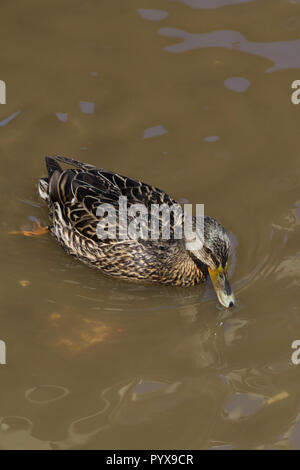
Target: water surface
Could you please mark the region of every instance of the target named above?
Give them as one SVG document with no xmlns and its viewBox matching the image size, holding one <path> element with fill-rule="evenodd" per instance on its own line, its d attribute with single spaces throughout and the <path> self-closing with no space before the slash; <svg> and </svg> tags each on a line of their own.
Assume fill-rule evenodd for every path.
<svg viewBox="0 0 300 470">
<path fill-rule="evenodd" d="M 1 77 L 7 84 L 6 105 L 0 105 L 1 204 L 0 339 L 7 343 L 7 365 L 0 365 L 0 447 L 4 449 L 91 449 L 166 448 L 197 449 L 220 448 L 300 448 L 300 367 L 291 363 L 291 343 L 300 337 L 299 289 L 300 285 L 300 181 L 299 148 L 300 107 L 291 103 L 291 83 L 300 78 L 300 5 L 298 1 L 169 0 L 99 2 L 92 0 L 30 2 L 6 3 L 1 6 Z M 110 279 L 70 258 L 51 237 L 29 238 L 8 233 L 32 225 L 33 217 L 47 225 L 47 210 L 37 197 L 37 179 L 45 174 L 44 156 L 55 153 L 70 156 L 156 185 L 179 200 L 205 204 L 205 212 L 221 221 L 232 238 L 231 279 L 239 306 L 228 311 L 219 306 L 210 284 L 190 289 L 139 286 Z"/>
</svg>

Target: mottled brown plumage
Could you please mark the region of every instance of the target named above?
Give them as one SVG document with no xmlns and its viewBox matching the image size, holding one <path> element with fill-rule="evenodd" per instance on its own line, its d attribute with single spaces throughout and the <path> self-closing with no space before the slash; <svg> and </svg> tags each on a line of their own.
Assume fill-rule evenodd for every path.
<svg viewBox="0 0 300 470">
<path fill-rule="evenodd" d="M 151 204 L 165 204 L 170 207 L 178 203 L 164 192 L 156 187 L 71 159 L 59 156 L 45 157 L 49 177 L 39 179 L 39 195 L 48 202 L 51 223 L 49 227 L 50 231 L 66 251 L 88 265 L 98 268 L 106 274 L 127 280 L 159 283 L 178 286 L 193 286 L 204 280 L 207 276 L 209 268 L 213 269 L 222 264 L 225 269 L 228 255 L 229 241 L 224 228 L 212 218 L 205 217 L 205 242 L 200 254 L 187 251 L 184 239 L 176 239 L 174 235 L 177 225 L 183 221 L 181 217 L 172 216 L 170 226 L 170 239 L 161 239 L 162 229 L 166 221 L 162 213 L 157 214 L 160 236 L 158 240 L 144 239 L 143 238 L 123 240 L 118 237 L 114 239 L 99 239 L 97 232 L 99 217 L 96 212 L 100 204 L 109 203 L 118 211 L 119 196 L 126 196 L 128 210 L 133 204 L 140 203 L 150 209 Z M 71 168 L 63 170 L 57 162 L 68 164 Z M 118 219 L 117 234 L 121 233 L 122 228 Z M 133 218 L 128 216 L 127 224 Z"/>
</svg>

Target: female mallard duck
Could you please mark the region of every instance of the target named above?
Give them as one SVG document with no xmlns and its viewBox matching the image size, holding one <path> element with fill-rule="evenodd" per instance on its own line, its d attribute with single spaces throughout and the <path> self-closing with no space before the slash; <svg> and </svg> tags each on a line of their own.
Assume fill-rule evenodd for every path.
<svg viewBox="0 0 300 470">
<path fill-rule="evenodd" d="M 129 210 L 134 204 L 142 204 L 148 208 L 152 205 L 164 204 L 170 207 L 178 203 L 161 190 L 144 183 L 61 156 L 46 157 L 48 177 L 39 179 L 39 195 L 48 202 L 51 224 L 48 228 L 65 250 L 85 263 L 113 276 L 129 280 L 158 283 L 177 286 L 193 286 L 203 281 L 210 276 L 220 303 L 226 307 L 231 307 L 234 303 L 234 297 L 226 276 L 228 255 L 230 244 L 226 231 L 216 220 L 208 216 L 204 216 L 204 241 L 194 249 L 187 249 L 188 240 L 185 235 L 180 239 L 174 235 L 178 217 L 170 218 L 170 235 L 168 239 L 161 237 L 149 240 L 142 236 L 135 238 L 126 238 L 119 236 L 112 238 L 99 237 L 97 226 L 101 219 L 97 210 L 100 205 L 109 204 L 118 212 L 120 197 L 124 196 Z M 63 170 L 56 161 L 67 164 L 74 168 Z M 161 236 L 164 221 L 163 216 L 159 213 L 160 226 L 159 231 Z M 124 223 L 131 223 L 130 209 L 129 214 Z M 199 222 L 193 216 L 193 228 Z M 121 231 L 119 216 L 118 223 L 119 235 Z"/>
</svg>

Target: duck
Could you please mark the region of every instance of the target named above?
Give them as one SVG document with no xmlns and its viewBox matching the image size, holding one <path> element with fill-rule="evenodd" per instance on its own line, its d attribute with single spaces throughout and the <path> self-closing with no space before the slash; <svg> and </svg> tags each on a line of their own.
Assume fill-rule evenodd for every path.
<svg viewBox="0 0 300 470">
<path fill-rule="evenodd" d="M 170 211 L 173 207 L 180 208 L 180 204 L 161 189 L 131 178 L 59 155 L 45 157 L 48 175 L 38 180 L 38 196 L 48 204 L 50 224 L 44 229 L 52 234 L 65 251 L 87 265 L 93 267 L 110 276 L 129 281 L 181 287 L 190 287 L 198 285 L 210 278 L 220 304 L 226 308 L 232 307 L 235 302 L 233 293 L 227 276 L 230 240 L 224 227 L 214 218 L 207 216 L 192 216 L 190 228 L 181 237 L 177 236 L 179 224 L 185 220 L 182 212 Z M 153 207 L 157 210 L 150 213 L 158 230 L 155 237 L 146 236 L 150 225 L 150 215 L 144 212 Z M 201 237 L 196 229 L 200 226 L 203 228 Z M 137 224 L 137 213 L 143 215 Z M 168 236 L 162 236 L 166 227 Z M 126 211 L 121 215 L 120 206 Z M 62 164 L 68 167 L 63 169 Z M 132 233 L 128 236 L 130 229 Z"/>
</svg>

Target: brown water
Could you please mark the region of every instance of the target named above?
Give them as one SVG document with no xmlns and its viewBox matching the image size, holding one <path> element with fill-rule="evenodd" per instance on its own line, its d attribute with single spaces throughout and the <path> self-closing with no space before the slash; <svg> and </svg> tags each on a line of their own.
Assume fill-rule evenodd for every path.
<svg viewBox="0 0 300 470">
<path fill-rule="evenodd" d="M 279 0 L 184 0 L 34 1 L 6 2 L 1 6 L 1 77 L 7 84 L 7 104 L 0 104 L 1 200 L 1 279 L 0 339 L 6 342 L 6 365 L 0 365 L 0 447 L 4 449 L 89 448 L 93 449 L 162 448 L 202 449 L 213 448 L 300 448 L 300 367 L 291 362 L 291 342 L 300 338 L 300 247 L 300 180 L 299 147 L 300 107 L 291 103 L 291 83 L 300 78 L 300 1 Z M 229 230 L 233 244 L 231 279 L 239 306 L 229 311 L 220 307 L 210 285 L 187 289 L 139 286 L 110 279 L 70 258 L 50 236 L 30 238 L 8 234 L 32 224 L 30 217 L 47 224 L 47 210 L 37 197 L 37 178 L 45 174 L 44 155 L 56 153 L 72 157 L 152 183 L 178 199 L 205 204 L 206 213 L 217 218 Z"/>
</svg>

